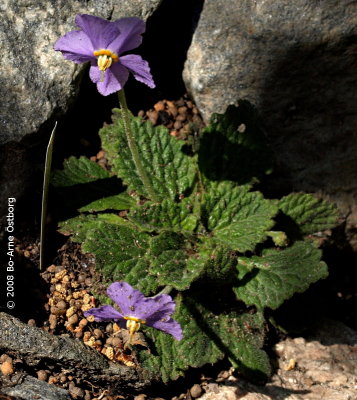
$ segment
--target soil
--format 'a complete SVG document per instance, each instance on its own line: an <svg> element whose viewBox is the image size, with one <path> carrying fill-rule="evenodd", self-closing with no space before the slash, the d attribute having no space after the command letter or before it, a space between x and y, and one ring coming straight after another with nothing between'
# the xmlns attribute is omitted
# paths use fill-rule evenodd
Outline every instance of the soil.
<svg viewBox="0 0 357 400"><path fill-rule="evenodd" d="M50 207L47 241L47 258L45 271L39 272L39 220L33 217L39 215L40 193L39 188L29 201L18 204L16 238L15 243L18 268L16 272L17 292L15 315L30 326L36 326L54 335L75 338L99 352L110 361L133 368L137 366L135 350L125 347L128 337L127 332L114 323L100 324L84 317L83 312L98 305L96 298L100 293L105 294L105 288L95 270L95 261L92 256L81 252L81 247L55 232L57 210ZM27 375L67 390L72 399L98 400L131 399L140 400L160 399L185 400L198 398L206 393L207 399L212 398L212 393L221 393L217 398L224 398L220 388L228 382L245 382L229 366L227 361L197 370L190 370L186 377L168 385L155 384L143 393L130 391L114 392L104 385L93 384L76 371L59 369L45 363L28 365L25 358L6 352L0 353L1 381L4 386L15 385ZM335 318L356 329L357 292L354 284L357 272L352 268L354 255L340 237L338 229L329 235L325 245L325 256L331 268L331 278L314 285L304 294L296 296L272 316L279 325L289 331L290 335L313 332L321 317ZM137 115L150 121L155 125L166 125L170 135L189 142L194 140L196 134L204 125L197 109L193 102L186 95L176 100L160 100L147 110L138 110ZM273 350L274 344L288 337L270 325L270 334L266 345L274 359L281 360L281 347ZM95 155L89 154L92 160L107 169L105 152L97 148ZM94 147L87 139L81 138L80 142L87 153ZM146 346L145 339L139 332L134 339L136 345ZM238 396L237 387L233 395ZM51 197L52 205L57 202ZM295 366L291 364L290 369L294 370Z"/></svg>

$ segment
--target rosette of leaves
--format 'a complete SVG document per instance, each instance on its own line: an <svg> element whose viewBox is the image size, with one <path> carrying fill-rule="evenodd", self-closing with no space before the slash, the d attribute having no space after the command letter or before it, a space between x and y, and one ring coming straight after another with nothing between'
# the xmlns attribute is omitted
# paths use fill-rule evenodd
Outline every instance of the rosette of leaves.
<svg viewBox="0 0 357 400"><path fill-rule="evenodd" d="M176 342L170 335L146 329L150 350L138 350L138 358L150 374L165 381L179 377L190 367L198 367L228 357L234 366L247 375L260 379L270 375L269 359L263 349L265 326L264 309L278 307L295 293L304 291L314 282L327 276L327 266L321 259L321 252L307 236L334 226L338 220L335 207L308 194L291 194L280 200L266 199L253 185L271 170L272 162L253 108L246 102L239 102L239 106L230 106L224 115L215 114L207 128L201 134L200 146L197 152L190 151L185 143L170 136L166 128L156 127L135 117L131 117L131 128L139 150L145 170L159 202L153 202L137 172L127 145L123 122L119 110L115 110L112 124L105 127L99 132L110 168L108 172L86 158L70 159L63 170L54 173L53 182L59 189L89 185L94 191L86 205L82 201L78 216L61 222L60 231L83 245L82 249L95 255L97 268L108 283L119 280L124 280L147 295L154 295L163 289L174 297L178 305L174 317L183 326L184 338ZM106 195L103 191L107 183L121 179L126 190ZM96 182L100 190L95 197Z"/></svg>

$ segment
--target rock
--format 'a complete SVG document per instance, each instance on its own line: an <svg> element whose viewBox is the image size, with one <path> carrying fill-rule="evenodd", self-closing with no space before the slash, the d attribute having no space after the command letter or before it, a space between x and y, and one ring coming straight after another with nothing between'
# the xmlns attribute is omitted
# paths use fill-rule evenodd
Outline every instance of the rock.
<svg viewBox="0 0 357 400"><path fill-rule="evenodd" d="M357 208L355 201L357 193L356 164L357 144L355 129L357 122L357 93L355 89L357 74L356 50L354 38L357 32L355 21L357 3L347 0L323 2L313 2L306 0L289 1L259 0L253 2L249 0L206 0L189 50L184 72L184 80L205 120L209 119L212 112L224 112L228 105L236 102L238 98L244 98L256 105L266 126L270 141L275 152L281 169L288 179L275 182L277 186L287 182L295 191L320 192L338 203L344 216L350 213L347 223L352 230L357 223ZM357 236L350 238L352 244L357 250Z"/></svg>
<svg viewBox="0 0 357 400"><path fill-rule="evenodd" d="M190 392L190 396L191 394L192 398L197 398L201 396L203 392L203 391L200 385L199 384L195 384L191 387Z"/></svg>
<svg viewBox="0 0 357 400"><path fill-rule="evenodd" d="M316 341L309 341L303 338L286 339L277 344L275 349L277 353L279 365L275 374L265 386L257 386L241 378L237 379L231 376L223 383L215 384L211 383L206 385L205 389L206 393L199 399L204 400L250 400L322 400L351 400L357 398L357 365L355 361L357 352L357 347L345 344L335 344L326 346ZM346 329L339 324L335 329L331 337L325 339L331 343L334 337L342 338ZM341 333L336 336L336 331L341 329ZM329 336L328 331L325 336Z"/></svg>
<svg viewBox="0 0 357 400"><path fill-rule="evenodd" d="M15 385L10 387L2 388L0 392L17 398L26 400L30 399L45 400L71 400L71 396L69 395L68 391L42 381L30 376L26 376L21 383Z"/></svg>
<svg viewBox="0 0 357 400"><path fill-rule="evenodd" d="M4 205L6 197L19 197L25 188L34 167L33 145L37 143L40 136L48 136L53 127L55 118L61 113L65 112L77 91L82 73L86 67L64 60L62 54L53 50L53 46L57 39L69 30L76 29L74 20L77 13L93 14L105 18L115 19L126 16L136 16L146 20L158 6L161 0L133 0L129 1L94 0L71 2L61 0L54 3L44 0L35 1L23 0L3 0L0 5L2 20L0 28L0 41L2 45L0 52L0 65L1 73L0 95L3 100L0 105L0 161L2 166L0 170L4 182L0 197L0 216L5 213ZM39 135L27 137L40 131Z"/></svg>
<svg viewBox="0 0 357 400"><path fill-rule="evenodd" d="M123 365L111 363L98 352L85 345L81 341L62 336L58 336L52 335L36 327L32 327L5 313L0 312L0 348L20 356L28 365L32 366L36 365L40 362L47 362L68 370L72 369L83 376L92 381L96 379L105 379L112 383L114 390L117 386L124 387L133 387L137 389L142 388L149 383L148 379L142 375L141 371Z"/></svg>

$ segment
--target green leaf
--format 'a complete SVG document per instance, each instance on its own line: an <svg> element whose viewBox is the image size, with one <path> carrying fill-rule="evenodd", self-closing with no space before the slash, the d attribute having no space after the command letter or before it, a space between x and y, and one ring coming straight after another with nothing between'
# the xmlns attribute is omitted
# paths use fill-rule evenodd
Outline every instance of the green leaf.
<svg viewBox="0 0 357 400"><path fill-rule="evenodd" d="M214 285L223 285L228 283L233 284L236 279L236 273L237 257L236 253L229 248L221 246L211 239L208 239L202 246L198 246L198 251L202 258L206 258L206 263L204 269L204 273L202 277L205 281L205 283L211 283Z"/></svg>
<svg viewBox="0 0 357 400"><path fill-rule="evenodd" d="M78 216L59 223L59 232L65 235L72 235L71 239L72 241L82 243L86 238L87 232L91 229L95 228L102 222L109 224L118 225L128 224L128 221L125 220L117 215L107 213L109 214L89 215L80 215Z"/></svg>
<svg viewBox="0 0 357 400"><path fill-rule="evenodd" d="M203 211L206 227L212 234L215 240L224 245L241 252L252 251L258 243L264 241L267 236L269 230L274 224L273 218L277 212L277 208L273 201L264 199L262 194L258 192L249 192L249 186L234 186L234 184L227 182L211 185L208 193L204 195Z"/></svg>
<svg viewBox="0 0 357 400"><path fill-rule="evenodd" d="M259 123L256 111L247 101L239 100L239 106L229 106L224 114L213 114L210 124L204 131L200 142L199 157L199 167L204 176L213 181L230 180L242 184L249 183L254 181L261 176L272 171L272 153L267 146L264 133Z"/></svg>
<svg viewBox="0 0 357 400"><path fill-rule="evenodd" d="M326 264L320 260L321 256L321 251L317 249L309 242L305 242L299 241L290 247L283 250L270 249L265 251L261 257L255 256L250 258L244 257L239 257L237 266L239 283L234 289L237 298L243 301L248 305L255 305L260 309L267 307L274 309L278 307L287 299L297 292L303 292L314 282L320 279L327 277L328 273Z"/></svg>
<svg viewBox="0 0 357 400"><path fill-rule="evenodd" d="M196 175L196 162L194 158L187 155L181 150L185 143L170 136L167 129L161 126L155 127L149 122L143 122L141 118L131 117L131 129L135 140L138 147L142 162L150 181L158 198L162 199L169 198L174 200L191 191L193 187ZM102 141L102 145L107 154L108 161L112 167L112 171L121 178L130 190L134 190L141 195L150 198L138 175L128 146L122 118L120 118L120 110L116 110L115 117L112 125L109 125L101 129L100 134Z"/></svg>
<svg viewBox="0 0 357 400"><path fill-rule="evenodd" d="M189 367L200 367L206 364L212 364L227 355L234 366L247 375L262 377L270 375L270 367L268 357L261 349L263 342L263 317L259 314L251 315L234 312L218 314L213 313L200 303L198 298L194 297L178 295L175 299L177 305L174 319L178 321L183 329L183 337L182 341L177 341L167 334L151 329L146 330L147 335L151 337L155 351L140 351L139 356L143 367L149 370L154 375L159 375L164 382L181 377Z"/></svg>
<svg viewBox="0 0 357 400"><path fill-rule="evenodd" d="M83 242L82 249L86 252L93 253L96 258L96 266L108 281L124 280L147 295L156 291L158 284L155 276L149 274L149 261L145 256L148 249L151 238L149 234L142 232L138 232L129 225L116 225L99 222L96 226L87 232L85 241Z"/></svg>
<svg viewBox="0 0 357 400"><path fill-rule="evenodd" d="M177 231L193 231L196 229L198 222L198 217L192 213L193 206L190 199L184 199L179 203L175 203L169 199L165 199L159 205L151 202L147 202L143 205L135 208L131 210L128 218L137 225L141 227L142 229L150 231L156 231L164 229L171 229Z"/></svg>
<svg viewBox="0 0 357 400"><path fill-rule="evenodd" d="M337 207L333 204L317 198L310 194L300 193L293 193L284 197L280 200L278 205L282 212L290 218L298 229L300 234L306 235L333 228L337 225L338 216Z"/></svg>
<svg viewBox="0 0 357 400"><path fill-rule="evenodd" d="M51 183L56 187L56 191L64 206L60 211L65 213L67 207L73 210L73 208L78 209L98 200L112 195L116 195L122 190L122 186L119 180L97 164L84 157L78 158L72 157L64 161L64 169L60 170L54 171L51 177Z"/></svg>
<svg viewBox="0 0 357 400"><path fill-rule="evenodd" d="M80 208L79 211L84 212L95 212L107 210L127 210L136 204L136 202L130 195L125 192L116 195L102 198L94 201Z"/></svg>
<svg viewBox="0 0 357 400"><path fill-rule="evenodd" d="M101 167L96 163L92 161L85 157L76 158L74 157L70 157L64 161L64 169L55 171L52 175L51 182L54 186L59 187L66 187L75 185L80 184L92 182L97 180L111 177L111 174L106 170Z"/></svg>
<svg viewBox="0 0 357 400"><path fill-rule="evenodd" d="M196 252L194 243L187 237L178 233L170 231L166 231L155 237L151 240L149 257L150 261L150 273L157 276L157 280L160 285L169 285L178 290L184 290L189 288L190 284L200 276L204 268L206 261L206 257Z"/></svg>

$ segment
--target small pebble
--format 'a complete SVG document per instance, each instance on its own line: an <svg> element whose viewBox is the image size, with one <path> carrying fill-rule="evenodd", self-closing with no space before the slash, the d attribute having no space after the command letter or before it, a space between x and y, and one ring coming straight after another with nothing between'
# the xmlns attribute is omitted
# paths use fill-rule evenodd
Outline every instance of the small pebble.
<svg viewBox="0 0 357 400"><path fill-rule="evenodd" d="M56 305L57 308L61 309L65 309L67 306L66 302L64 300L60 300Z"/></svg>
<svg viewBox="0 0 357 400"><path fill-rule="evenodd" d="M181 121L175 121L174 125L173 125L175 130L177 130L181 129L183 125Z"/></svg>
<svg viewBox="0 0 357 400"><path fill-rule="evenodd" d="M68 319L68 323L69 325L73 325L77 324L78 320L78 316L79 315L75 314L73 315Z"/></svg>
<svg viewBox="0 0 357 400"><path fill-rule="evenodd" d="M141 110L138 112L138 116L142 118L145 116L145 111L143 110Z"/></svg>
<svg viewBox="0 0 357 400"><path fill-rule="evenodd" d="M40 370L38 371L37 372L37 376L40 381L47 381L48 377L48 375L46 371L44 370Z"/></svg>
<svg viewBox="0 0 357 400"><path fill-rule="evenodd" d="M161 101L160 101L154 105L154 109L159 112L159 111L163 111L165 108L165 106L163 102Z"/></svg>
<svg viewBox="0 0 357 400"><path fill-rule="evenodd" d="M122 344L122 340L121 339L117 337L113 337L111 343L114 347L120 346Z"/></svg>
<svg viewBox="0 0 357 400"><path fill-rule="evenodd" d="M30 327L31 326L35 327L36 325L36 321L33 319L29 319L27 323Z"/></svg>
<svg viewBox="0 0 357 400"><path fill-rule="evenodd" d="M3 375L12 375L14 372L13 364L11 358L8 359L2 363L0 369Z"/></svg>
<svg viewBox="0 0 357 400"><path fill-rule="evenodd" d="M201 386L198 384L194 384L190 390L190 394L193 398L197 398L201 396L203 391L202 390Z"/></svg>
<svg viewBox="0 0 357 400"><path fill-rule="evenodd" d="M53 376L50 376L48 380L48 383L51 384L56 384L58 382L58 378Z"/></svg>
<svg viewBox="0 0 357 400"><path fill-rule="evenodd" d="M147 396L146 394L140 394L136 396L135 396L134 400L144 400L148 397Z"/></svg>
<svg viewBox="0 0 357 400"><path fill-rule="evenodd" d="M84 392L81 388L75 386L73 387L69 387L69 392L74 399L81 398L83 398L85 393Z"/></svg>
<svg viewBox="0 0 357 400"><path fill-rule="evenodd" d="M99 329L94 329L93 334L97 340L98 339L99 339L103 337L104 336L103 332Z"/></svg>

